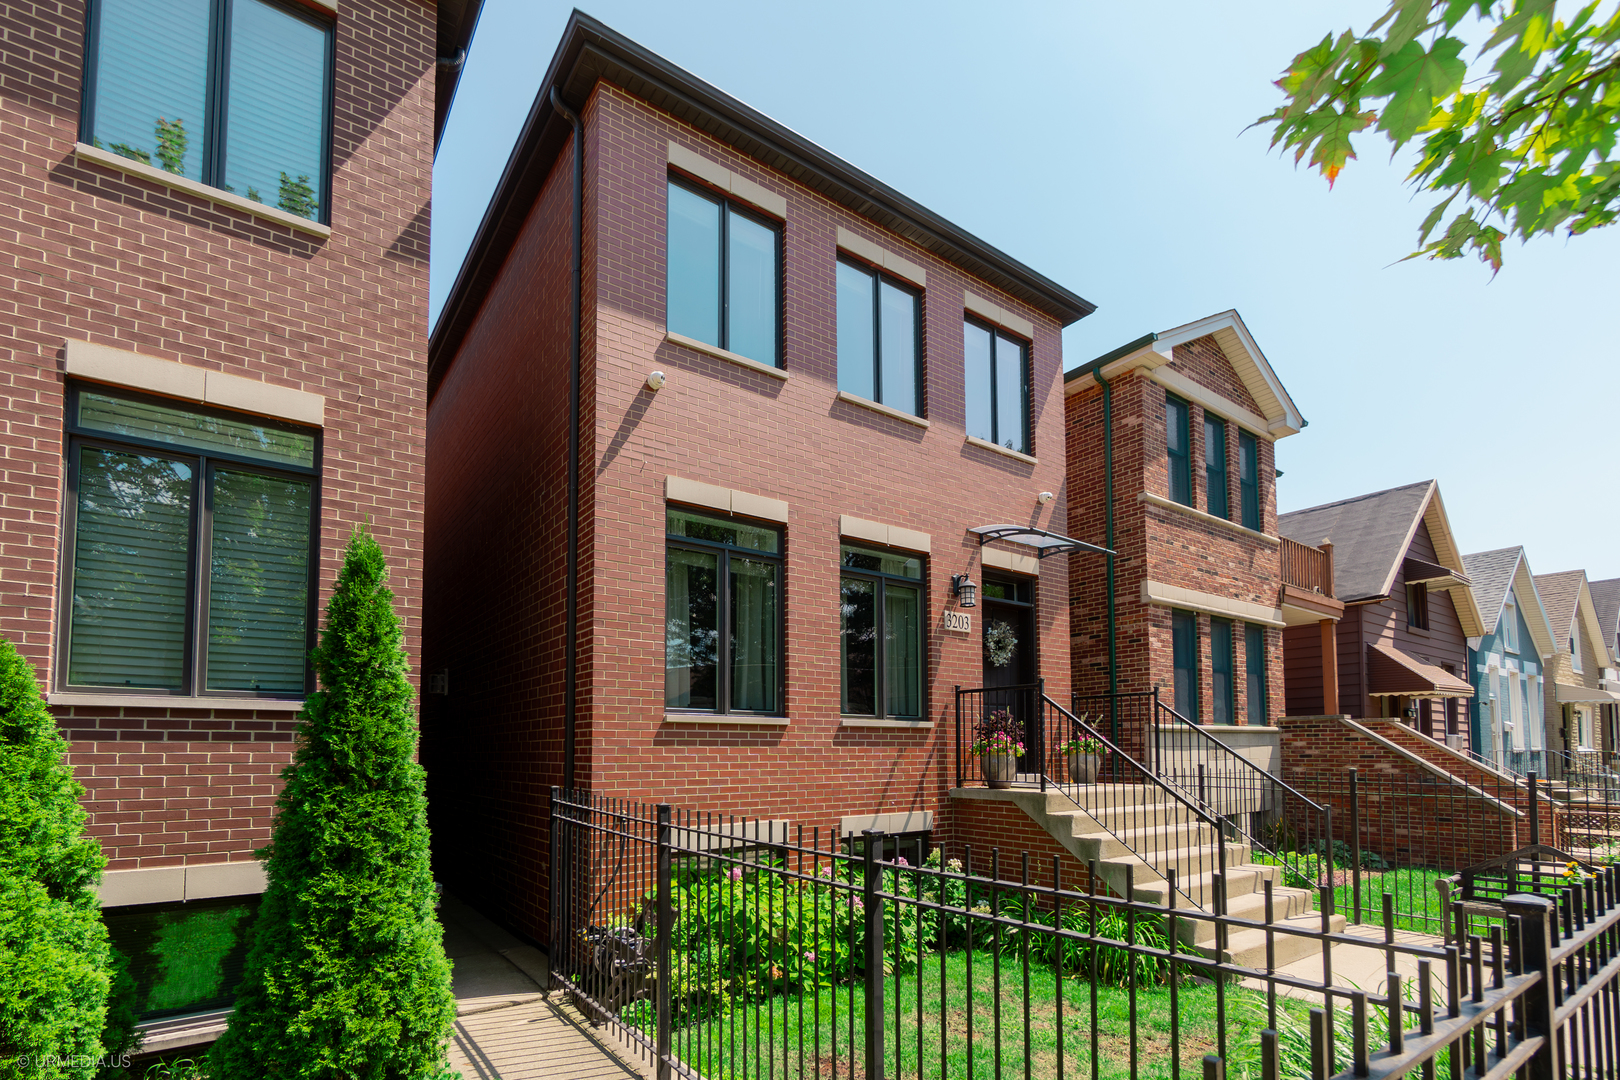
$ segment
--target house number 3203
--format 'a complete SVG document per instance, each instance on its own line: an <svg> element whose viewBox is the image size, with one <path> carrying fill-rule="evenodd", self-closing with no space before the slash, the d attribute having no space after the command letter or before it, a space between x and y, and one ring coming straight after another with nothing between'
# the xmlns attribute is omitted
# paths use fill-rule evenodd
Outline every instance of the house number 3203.
<svg viewBox="0 0 1620 1080"><path fill-rule="evenodd" d="M944 615L944 630L962 633L972 633L972 618L970 614L959 611L945 610Z"/></svg>

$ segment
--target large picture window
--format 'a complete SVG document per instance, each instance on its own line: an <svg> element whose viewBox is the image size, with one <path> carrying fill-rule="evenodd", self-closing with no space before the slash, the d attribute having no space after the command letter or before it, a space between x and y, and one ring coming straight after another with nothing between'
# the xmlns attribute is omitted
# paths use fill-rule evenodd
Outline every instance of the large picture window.
<svg viewBox="0 0 1620 1080"><path fill-rule="evenodd" d="M773 527L673 508L667 511L666 620L666 708L727 713L779 714L781 699L781 532Z"/></svg>
<svg viewBox="0 0 1620 1080"><path fill-rule="evenodd" d="M1206 413L1204 423L1205 444L1204 449L1206 477L1206 501L1208 514L1225 519L1229 517L1229 500L1227 472L1226 424L1221 420Z"/></svg>
<svg viewBox="0 0 1620 1080"><path fill-rule="evenodd" d="M1239 456L1240 523L1243 527L1257 531L1261 530L1261 520L1259 490L1259 464L1258 443L1255 436L1240 430L1238 438Z"/></svg>
<svg viewBox="0 0 1620 1080"><path fill-rule="evenodd" d="M1199 715L1199 681L1198 677L1197 616L1191 611L1172 610L1173 688L1175 710L1188 720L1197 723Z"/></svg>
<svg viewBox="0 0 1620 1080"><path fill-rule="evenodd" d="M82 140L128 158L313 220L327 221L334 27L298 6L266 0L92 0L89 11L87 62L81 121Z"/></svg>
<svg viewBox="0 0 1620 1080"><path fill-rule="evenodd" d="M1173 501L1188 506L1192 505L1190 453L1190 414L1188 404L1179 398L1166 395L1166 426L1169 498Z"/></svg>
<svg viewBox="0 0 1620 1080"><path fill-rule="evenodd" d="M298 697L308 692L307 656L313 622L311 575L318 489L318 435L313 430L80 386L69 393L65 561L64 640L58 681L64 688L136 691L163 694Z"/></svg>
<svg viewBox="0 0 1620 1080"><path fill-rule="evenodd" d="M966 434L1021 453L1030 453L1028 425L1029 350L1025 344L985 325L970 319L964 323L964 361L966 424Z"/></svg>
<svg viewBox="0 0 1620 1080"><path fill-rule="evenodd" d="M919 720L923 710L922 680L924 666L922 560L914 555L846 546L841 548L841 651L842 711L847 715Z"/></svg>
<svg viewBox="0 0 1620 1080"><path fill-rule="evenodd" d="M868 268L840 259L837 264L838 389L914 415L921 415L918 388L920 384L920 299L917 293Z"/></svg>
<svg viewBox="0 0 1620 1080"><path fill-rule="evenodd" d="M779 366L779 298L780 230L722 197L671 179L668 184L666 310L667 330L771 366Z"/></svg>

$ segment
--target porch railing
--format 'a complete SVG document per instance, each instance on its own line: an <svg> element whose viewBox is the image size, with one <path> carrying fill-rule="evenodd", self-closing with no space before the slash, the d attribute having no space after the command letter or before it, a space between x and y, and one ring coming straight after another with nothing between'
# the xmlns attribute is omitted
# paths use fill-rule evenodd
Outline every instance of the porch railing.
<svg viewBox="0 0 1620 1080"><path fill-rule="evenodd" d="M1316 591L1329 598L1333 598L1333 567L1331 553L1326 550L1283 537L1280 544L1281 576L1283 583L1308 591Z"/></svg>

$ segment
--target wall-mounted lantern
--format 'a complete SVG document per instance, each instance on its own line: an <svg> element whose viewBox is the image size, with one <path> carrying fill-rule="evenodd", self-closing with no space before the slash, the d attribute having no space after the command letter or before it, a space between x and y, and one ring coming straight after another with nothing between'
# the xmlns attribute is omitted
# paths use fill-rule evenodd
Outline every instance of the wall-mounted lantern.
<svg viewBox="0 0 1620 1080"><path fill-rule="evenodd" d="M951 581L951 593L961 608L971 608L976 606L976 586L971 580L966 573L952 576Z"/></svg>

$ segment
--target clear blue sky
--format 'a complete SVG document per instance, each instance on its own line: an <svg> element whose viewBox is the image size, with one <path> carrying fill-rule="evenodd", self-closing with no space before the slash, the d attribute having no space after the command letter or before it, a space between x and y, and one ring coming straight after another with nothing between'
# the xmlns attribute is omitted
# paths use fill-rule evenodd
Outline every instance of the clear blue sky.
<svg viewBox="0 0 1620 1080"><path fill-rule="evenodd" d="M1066 368L1142 335L1236 307L1310 424L1278 444L1279 508L1284 511L1434 477L1464 552L1524 544L1536 573L1585 568L1593 579L1620 576L1620 500L1616 500L1620 228L1511 246L1500 276L1475 262L1401 262L1430 203L1401 183L1409 162L1388 160L1387 144L1368 138L1331 193L1320 176L1266 150L1268 134L1244 127L1280 100L1270 82L1293 55L1331 30L1364 29L1385 5L1362 0L1152 4L895 2L788 4L604 0L585 11L802 134L1099 305L1064 334ZM436 318L572 8L549 0L487 0L435 167L432 311Z"/></svg>

